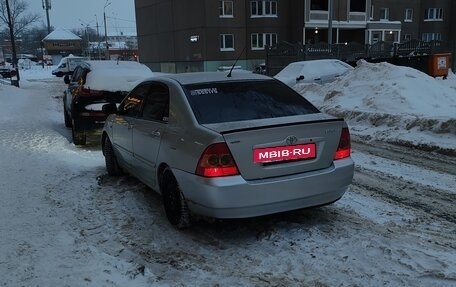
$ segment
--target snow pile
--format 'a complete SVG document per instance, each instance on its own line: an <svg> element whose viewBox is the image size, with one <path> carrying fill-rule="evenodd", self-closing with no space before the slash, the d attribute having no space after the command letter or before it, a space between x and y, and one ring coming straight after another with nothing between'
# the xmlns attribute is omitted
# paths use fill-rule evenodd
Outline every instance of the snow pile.
<svg viewBox="0 0 456 287"><path fill-rule="evenodd" d="M294 88L307 99L324 111L339 117L343 117L348 121L353 133L367 140L372 139L430 147L437 147L445 149L454 149L456 140L456 77L453 73L445 80L432 78L426 74L412 68L392 65L388 63L371 64L365 61L359 61L357 67L345 76L331 83L325 85L309 84L298 84Z"/></svg>

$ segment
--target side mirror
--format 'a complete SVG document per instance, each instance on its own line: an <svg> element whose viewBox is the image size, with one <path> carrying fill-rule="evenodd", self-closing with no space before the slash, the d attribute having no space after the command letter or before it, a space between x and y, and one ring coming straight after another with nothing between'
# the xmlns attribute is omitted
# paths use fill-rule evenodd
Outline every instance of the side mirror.
<svg viewBox="0 0 456 287"><path fill-rule="evenodd" d="M117 111L117 105L113 103L107 103L109 104L104 104L102 107L102 111L107 115L117 113L118 109Z"/></svg>
<svg viewBox="0 0 456 287"><path fill-rule="evenodd" d="M301 75L296 78L296 82L298 82L302 80L304 80L305 76L304 78L304 75Z"/></svg>
<svg viewBox="0 0 456 287"><path fill-rule="evenodd" d="M70 80L69 75L65 75L64 80L65 84L69 84L70 82Z"/></svg>

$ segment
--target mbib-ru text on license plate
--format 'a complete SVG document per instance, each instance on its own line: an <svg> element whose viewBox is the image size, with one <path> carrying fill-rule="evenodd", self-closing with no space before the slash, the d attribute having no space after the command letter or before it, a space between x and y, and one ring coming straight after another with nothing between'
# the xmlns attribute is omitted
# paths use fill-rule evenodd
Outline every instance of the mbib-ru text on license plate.
<svg viewBox="0 0 456 287"><path fill-rule="evenodd" d="M311 159L316 157L316 146L314 142L309 144L296 145L288 146L284 146L269 148L262 148L254 149L254 163L261 163L275 161L295 160L300 159Z"/></svg>

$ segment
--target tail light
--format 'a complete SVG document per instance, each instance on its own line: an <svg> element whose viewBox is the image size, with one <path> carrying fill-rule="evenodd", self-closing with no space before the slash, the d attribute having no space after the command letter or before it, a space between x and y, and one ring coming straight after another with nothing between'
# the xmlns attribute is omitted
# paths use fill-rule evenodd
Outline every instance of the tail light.
<svg viewBox="0 0 456 287"><path fill-rule="evenodd" d="M201 156L196 169L196 174L200 176L207 177L217 177L237 175L240 173L237 167L226 143L217 143L211 145L207 147Z"/></svg>
<svg viewBox="0 0 456 287"><path fill-rule="evenodd" d="M338 147L333 160L337 160L349 157L351 153L351 143L349 129L347 128L343 128L342 131Z"/></svg>
<svg viewBox="0 0 456 287"><path fill-rule="evenodd" d="M92 90L89 88L85 88L83 85L79 90L78 96L99 96L103 95L103 91L96 90Z"/></svg>

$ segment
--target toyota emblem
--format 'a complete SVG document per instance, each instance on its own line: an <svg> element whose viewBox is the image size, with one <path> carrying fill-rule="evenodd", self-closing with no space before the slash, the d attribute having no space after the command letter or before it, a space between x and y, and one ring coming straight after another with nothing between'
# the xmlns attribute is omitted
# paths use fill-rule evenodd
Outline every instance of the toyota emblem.
<svg viewBox="0 0 456 287"><path fill-rule="evenodd" d="M289 145L295 145L293 144L297 143L298 139L297 137L292 135L293 136L288 136L286 139L286 143Z"/></svg>

